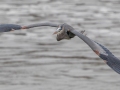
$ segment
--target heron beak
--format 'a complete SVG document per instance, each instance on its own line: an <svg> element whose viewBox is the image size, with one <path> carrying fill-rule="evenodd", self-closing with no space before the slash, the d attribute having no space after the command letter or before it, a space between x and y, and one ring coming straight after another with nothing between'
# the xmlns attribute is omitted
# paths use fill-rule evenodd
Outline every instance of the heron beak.
<svg viewBox="0 0 120 90"><path fill-rule="evenodd" d="M55 31L53 34L53 35L58 33L60 31Z"/></svg>
<svg viewBox="0 0 120 90"><path fill-rule="evenodd" d="M61 29L60 26L59 26L57 30L53 33L53 35L59 33Z"/></svg>

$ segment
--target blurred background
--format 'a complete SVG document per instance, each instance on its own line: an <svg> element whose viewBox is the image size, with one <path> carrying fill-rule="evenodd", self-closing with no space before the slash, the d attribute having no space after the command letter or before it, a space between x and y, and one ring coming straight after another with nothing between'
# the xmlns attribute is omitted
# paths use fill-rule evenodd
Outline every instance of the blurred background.
<svg viewBox="0 0 120 90"><path fill-rule="evenodd" d="M58 42L56 40L56 36L52 35L56 28L48 27L37 27L39 28L34 28L27 30L2 33L0 35L0 90L81 90L120 90L120 76L104 63L83 41L76 37L71 40L65 40ZM12 24L27 25L34 23L46 22L61 23L67 23L73 26L77 30L81 31L82 30L86 30L87 36L96 41L104 45L116 56L120 59L120 0L0 0L0 24L4 24L8 23Z"/></svg>

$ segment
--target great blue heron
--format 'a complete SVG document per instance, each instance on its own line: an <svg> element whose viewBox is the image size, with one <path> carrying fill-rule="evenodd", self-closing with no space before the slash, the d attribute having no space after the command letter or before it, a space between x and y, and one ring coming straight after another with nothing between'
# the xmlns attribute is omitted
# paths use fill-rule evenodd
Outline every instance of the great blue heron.
<svg viewBox="0 0 120 90"><path fill-rule="evenodd" d="M60 25L58 29L57 29L55 33L57 34L57 41L59 41L63 39L69 39L75 37L73 36L77 36L85 42L98 56L105 61L105 63L109 66L115 71L119 74L120 74L120 60L116 57L106 48L102 45L92 40L82 33L84 33L84 31L81 33L75 30L74 28L67 24L63 24L61 25Z"/></svg>
<svg viewBox="0 0 120 90"><path fill-rule="evenodd" d="M78 36L80 38L94 51L100 58L104 60L107 65L109 66L115 71L120 74L120 60L116 57L106 48L102 45L92 40L83 34L84 32L84 31L80 33L81 32L76 31L74 28L67 24L57 25L59 24L44 23L40 23L38 24L34 24L26 26L22 26L13 24L1 24L0 27L0 32L6 32L15 30L26 29L32 28L34 27L45 26L58 27L58 28L55 32L54 34L57 34L57 38L56 36L57 41L59 41L63 39L70 39L74 37L74 36Z"/></svg>

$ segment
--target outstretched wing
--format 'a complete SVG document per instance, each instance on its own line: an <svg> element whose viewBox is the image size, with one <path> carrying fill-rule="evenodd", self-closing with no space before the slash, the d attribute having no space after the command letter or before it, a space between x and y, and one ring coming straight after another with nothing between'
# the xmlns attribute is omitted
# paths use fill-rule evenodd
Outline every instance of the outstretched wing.
<svg viewBox="0 0 120 90"><path fill-rule="evenodd" d="M27 29L37 27L44 26L57 27L60 25L53 23L48 23L50 22L46 23L48 22L44 23L41 23L28 25L26 26L22 26L14 24L0 24L0 32L8 32L14 30Z"/></svg>
<svg viewBox="0 0 120 90"><path fill-rule="evenodd" d="M106 48L102 45L92 40L84 35L83 35L75 30L72 30L71 32L80 38L91 47L91 48L99 57L105 61L108 66L109 66L115 71L120 74L120 60L116 57Z"/></svg>
<svg viewBox="0 0 120 90"><path fill-rule="evenodd" d="M10 24L1 24L0 27L0 32L8 32L14 30L18 30L22 28L20 25Z"/></svg>
<svg viewBox="0 0 120 90"><path fill-rule="evenodd" d="M99 54L100 58L101 58L105 61L108 66L109 66L115 71L120 74L120 60L116 57L106 48L102 45L98 43L97 44L109 55L105 55L101 53L100 52L100 56Z"/></svg>

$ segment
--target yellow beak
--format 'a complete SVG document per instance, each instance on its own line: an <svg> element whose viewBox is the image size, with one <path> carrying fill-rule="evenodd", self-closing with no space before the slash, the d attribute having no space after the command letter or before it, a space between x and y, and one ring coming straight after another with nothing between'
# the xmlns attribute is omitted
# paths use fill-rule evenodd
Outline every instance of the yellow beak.
<svg viewBox="0 0 120 90"><path fill-rule="evenodd" d="M55 31L53 34L53 35L58 33L58 31Z"/></svg>

